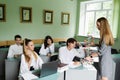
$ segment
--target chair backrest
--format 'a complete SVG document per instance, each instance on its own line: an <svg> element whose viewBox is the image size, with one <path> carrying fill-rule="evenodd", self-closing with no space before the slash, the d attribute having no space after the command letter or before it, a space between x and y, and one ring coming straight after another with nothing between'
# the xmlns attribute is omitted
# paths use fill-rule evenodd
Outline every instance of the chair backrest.
<svg viewBox="0 0 120 80"><path fill-rule="evenodd" d="M111 52L113 54L117 54L118 53L117 49L113 49L112 47Z"/></svg>
<svg viewBox="0 0 120 80"><path fill-rule="evenodd" d="M6 59L5 62L5 80L18 80L19 71L20 65L20 60L16 59L13 59L9 60L11 59Z"/></svg>
<svg viewBox="0 0 120 80"><path fill-rule="evenodd" d="M0 49L0 79L3 78L4 78L5 74L5 60L7 57L8 49L4 48L5 49Z"/></svg>

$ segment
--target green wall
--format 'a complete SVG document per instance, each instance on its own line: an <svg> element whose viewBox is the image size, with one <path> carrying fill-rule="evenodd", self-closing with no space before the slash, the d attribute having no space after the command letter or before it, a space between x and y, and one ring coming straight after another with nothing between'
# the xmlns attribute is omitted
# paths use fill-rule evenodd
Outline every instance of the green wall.
<svg viewBox="0 0 120 80"><path fill-rule="evenodd" d="M120 24L119 22L120 18L120 15L119 17L120 13L120 0L113 0L114 4L114 8L113 12L114 10L113 17L113 24L114 22L113 26L117 26L117 38L115 40L115 44L113 45L113 49L114 48L120 51L120 32L119 34L120 30L120 26L119 28ZM77 5L77 15L78 17L76 19L77 23L76 21L77 25L76 23L76 30L75 37L77 40L82 41L88 38L81 36L76 35L78 34L79 20L80 4L81 1L86 1L84 0L78 0ZM95 39L95 42L98 42L98 39Z"/></svg>
<svg viewBox="0 0 120 80"><path fill-rule="evenodd" d="M5 4L6 4L6 22L0 22L0 41L7 40L12 40L14 37L14 35L19 34L24 38L28 38L33 39L43 38L47 35L51 35L54 38L64 38L73 37L75 35L76 19L76 18L77 0L0 0L0 3ZM32 7L32 23L20 23L20 12L19 8L22 6L28 7ZM44 24L43 21L43 11L44 9L49 10L53 10L53 24ZM66 12L70 13L70 24L68 25L61 25L61 12Z"/></svg>

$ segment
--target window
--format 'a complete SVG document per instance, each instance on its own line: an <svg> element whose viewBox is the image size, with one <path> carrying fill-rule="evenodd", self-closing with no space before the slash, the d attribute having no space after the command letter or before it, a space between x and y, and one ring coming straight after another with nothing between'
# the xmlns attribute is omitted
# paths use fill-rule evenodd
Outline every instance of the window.
<svg viewBox="0 0 120 80"><path fill-rule="evenodd" d="M96 0L98 1L85 1L80 3L80 16L79 29L79 33L77 33L81 36L88 36L88 34L93 36L97 38L99 38L99 32L96 27L96 20L100 17L106 17L108 20L111 27L112 25L112 6L113 4L111 0L103 0L105 1L98 0L100 1ZM111 28L112 30L112 27Z"/></svg>

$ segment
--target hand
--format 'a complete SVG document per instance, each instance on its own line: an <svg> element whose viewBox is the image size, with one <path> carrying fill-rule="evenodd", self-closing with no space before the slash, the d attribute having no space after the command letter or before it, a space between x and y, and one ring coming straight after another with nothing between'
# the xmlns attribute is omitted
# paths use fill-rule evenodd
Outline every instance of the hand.
<svg viewBox="0 0 120 80"><path fill-rule="evenodd" d="M94 60L89 56L85 58L85 60L90 61Z"/></svg>
<svg viewBox="0 0 120 80"><path fill-rule="evenodd" d="M50 57L51 55L52 54L48 53L47 56Z"/></svg>
<svg viewBox="0 0 120 80"><path fill-rule="evenodd" d="M21 54L16 54L15 53L14 58L18 58L20 55Z"/></svg>
<svg viewBox="0 0 120 80"><path fill-rule="evenodd" d="M92 51L91 56L96 57L98 56L98 53L97 52L93 52Z"/></svg>
<svg viewBox="0 0 120 80"><path fill-rule="evenodd" d="M76 61L72 64L77 65L81 64L79 63L81 62Z"/></svg>

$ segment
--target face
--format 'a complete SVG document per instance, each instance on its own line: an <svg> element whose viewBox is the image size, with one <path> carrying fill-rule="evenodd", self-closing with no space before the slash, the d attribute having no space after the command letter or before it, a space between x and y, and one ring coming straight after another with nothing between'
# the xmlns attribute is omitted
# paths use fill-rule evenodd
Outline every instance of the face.
<svg viewBox="0 0 120 80"><path fill-rule="evenodd" d="M72 43L68 43L68 47L71 49L75 48L76 44L76 42Z"/></svg>
<svg viewBox="0 0 120 80"><path fill-rule="evenodd" d="M20 45L22 42L21 38L16 38L15 40L16 44Z"/></svg>
<svg viewBox="0 0 120 80"><path fill-rule="evenodd" d="M96 22L96 24L99 31L100 29L100 22Z"/></svg>
<svg viewBox="0 0 120 80"><path fill-rule="evenodd" d="M29 50L33 51L34 49L34 44L31 40L31 42L29 42L27 46L26 46L28 50Z"/></svg>
<svg viewBox="0 0 120 80"><path fill-rule="evenodd" d="M49 45L53 43L52 42L51 39L48 39L47 42Z"/></svg>

